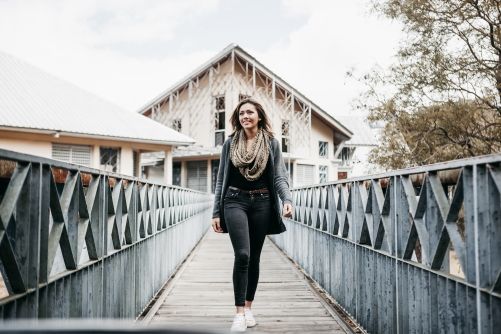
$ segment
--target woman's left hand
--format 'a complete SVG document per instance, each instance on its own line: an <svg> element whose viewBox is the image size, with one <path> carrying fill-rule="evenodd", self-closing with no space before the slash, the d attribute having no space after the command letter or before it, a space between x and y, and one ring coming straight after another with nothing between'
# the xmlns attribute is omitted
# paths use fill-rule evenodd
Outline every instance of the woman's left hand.
<svg viewBox="0 0 501 334"><path fill-rule="evenodd" d="M289 203L285 203L283 206L283 216L286 218L292 218L292 205Z"/></svg>

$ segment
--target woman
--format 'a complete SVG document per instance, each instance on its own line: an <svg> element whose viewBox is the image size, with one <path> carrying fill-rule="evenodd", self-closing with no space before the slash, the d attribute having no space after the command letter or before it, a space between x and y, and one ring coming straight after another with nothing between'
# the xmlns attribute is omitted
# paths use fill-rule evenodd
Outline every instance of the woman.
<svg viewBox="0 0 501 334"><path fill-rule="evenodd" d="M233 282L236 312L231 331L245 331L247 327L252 327L257 324L250 310L258 283L260 254L266 235L282 233L286 230L280 214L278 195L283 202L282 213L285 217L292 217L292 198L289 189L287 173L278 142L273 136L269 120L261 104L251 99L245 99L238 104L230 119L234 132L223 145L216 186L212 227L216 233L228 232L233 246L235 258L233 272Z"/></svg>

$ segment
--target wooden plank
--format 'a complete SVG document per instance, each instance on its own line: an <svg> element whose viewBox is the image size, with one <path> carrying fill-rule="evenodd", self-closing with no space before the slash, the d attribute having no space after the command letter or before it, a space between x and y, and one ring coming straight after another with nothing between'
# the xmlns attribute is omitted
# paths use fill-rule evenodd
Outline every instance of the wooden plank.
<svg viewBox="0 0 501 334"><path fill-rule="evenodd" d="M150 324L178 328L196 328L195 324L204 329L229 330L235 312L232 279L232 272L234 259L232 247L227 234L221 235L210 231L185 265L177 280L166 295L158 300ZM322 333L346 333L344 328L320 300L287 258L272 245L270 240L266 239L261 257L260 270L260 279L252 309L258 323L256 327L247 331L291 333L317 332Z"/></svg>
<svg viewBox="0 0 501 334"><path fill-rule="evenodd" d="M273 317L279 317L289 315L289 316L302 317L329 315L329 313L322 307L316 307L307 309L303 308L287 309L288 308L280 309L274 309L258 310L254 311L254 314L257 318L261 315L267 315ZM219 315L222 311L226 310L212 307L207 307L203 309L195 309L191 307L187 308L177 308L175 307L171 308L167 308L161 307L156 314L164 316L171 314L182 315L189 315L193 314L209 316L215 316Z"/></svg>

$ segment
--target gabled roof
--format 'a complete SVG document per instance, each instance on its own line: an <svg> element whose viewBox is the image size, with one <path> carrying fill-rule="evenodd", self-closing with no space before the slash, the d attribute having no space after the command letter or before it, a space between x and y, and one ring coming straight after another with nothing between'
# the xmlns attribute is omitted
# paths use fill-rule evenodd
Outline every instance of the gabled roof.
<svg viewBox="0 0 501 334"><path fill-rule="evenodd" d="M13 56L0 52L0 129L45 133L54 133L58 132L64 135L163 145L186 145L194 143L193 139L137 113L128 111L117 106L68 82L53 76Z"/></svg>
<svg viewBox="0 0 501 334"><path fill-rule="evenodd" d="M377 146L378 142L376 134L376 130L370 127L365 118L361 115L356 114L354 115L341 115L335 116L352 130L354 134L352 138L344 143L345 145L354 146Z"/></svg>
<svg viewBox="0 0 501 334"><path fill-rule="evenodd" d="M189 81L204 74L207 71L213 66L227 59L233 52L238 56L255 65L257 70L269 77L275 79L275 82L285 89L294 94L295 99L298 99L311 106L312 113L324 121L332 127L338 130L340 135L343 137L343 141L349 138L354 134L349 129L298 91L277 75L236 44L230 44L214 57L174 85L154 98L137 111L144 114L154 105L164 100L171 94L175 92L189 83Z"/></svg>

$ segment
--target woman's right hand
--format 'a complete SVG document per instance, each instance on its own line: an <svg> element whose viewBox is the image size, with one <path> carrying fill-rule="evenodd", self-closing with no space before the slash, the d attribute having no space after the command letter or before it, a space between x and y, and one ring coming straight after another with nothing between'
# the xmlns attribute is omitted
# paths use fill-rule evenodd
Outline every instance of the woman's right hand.
<svg viewBox="0 0 501 334"><path fill-rule="evenodd" d="M220 225L220 218L213 218L212 220L212 224L213 230L217 233L223 233L223 230Z"/></svg>

